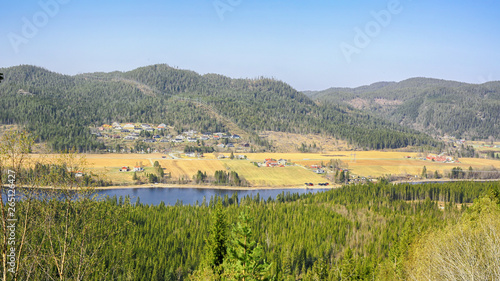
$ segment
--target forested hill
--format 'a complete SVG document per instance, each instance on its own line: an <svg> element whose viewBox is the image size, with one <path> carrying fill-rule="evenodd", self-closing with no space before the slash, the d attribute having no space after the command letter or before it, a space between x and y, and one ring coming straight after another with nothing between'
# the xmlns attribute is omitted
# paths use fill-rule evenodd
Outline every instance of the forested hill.
<svg viewBox="0 0 500 281"><path fill-rule="evenodd" d="M500 81L478 84L470 84L443 80L424 78L412 78L398 83L392 82L381 82L366 86L355 88L332 88L322 91L315 92L309 91L304 93L313 99L325 102L330 102L336 105L348 105L393 122L428 133L435 135L449 134L459 137L477 138L500 137Z"/></svg>
<svg viewBox="0 0 500 281"><path fill-rule="evenodd" d="M254 79L234 79L214 74L200 75L191 71L175 69L166 65L156 65L139 68L128 72L94 73L69 76L58 74L39 67L24 65L0 69L6 78L0 85L0 124L20 124L39 136L41 141L49 141L53 149L58 150L75 147L80 151L94 150L102 146L90 133L89 126L115 122L138 122L163 123L174 126L176 130L193 129L201 131L227 131L227 122L234 123L241 129L255 136L257 132L268 130L298 133L321 133L334 136L365 148L396 148L411 145L436 144L429 136L343 106L328 106L316 103L284 82L264 78Z"/></svg>

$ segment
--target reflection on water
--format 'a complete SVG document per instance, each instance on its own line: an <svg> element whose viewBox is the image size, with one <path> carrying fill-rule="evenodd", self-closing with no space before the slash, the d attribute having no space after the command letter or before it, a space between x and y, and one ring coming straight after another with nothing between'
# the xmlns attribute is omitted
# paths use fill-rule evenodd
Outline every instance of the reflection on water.
<svg viewBox="0 0 500 281"><path fill-rule="evenodd" d="M201 204L205 196L207 204L209 202L211 197L219 196L222 197L226 196L231 197L235 192L240 199L247 196L255 197L259 193L259 197L266 200L270 197L276 199L277 195L282 193L286 194L288 193L292 194L296 193L300 195L306 193L314 193L328 190L326 189L271 189L249 190L206 189L187 188L135 188L131 189L98 190L98 194L102 196L119 197L124 197L128 195L132 198L132 203L135 203L138 197L142 204L146 204L159 205L162 201L167 205L175 205L178 201L182 201L183 204L189 204L194 205L197 201Z"/></svg>
<svg viewBox="0 0 500 281"><path fill-rule="evenodd" d="M314 193L324 191L330 189L266 189L244 190L214 189L188 188L125 188L123 189L97 190L96 194L98 198L103 198L116 196L116 198L129 196L131 203L135 204L139 197L141 204L157 205L163 202L167 205L174 205L179 203L193 205L197 202L201 204L205 198L207 204L213 196L223 197L227 196L230 198L236 192L239 199L249 196L253 198L258 195L261 199L268 200L270 197L275 200L278 194L288 195ZM82 196L72 191L63 191L54 193L54 190L42 189L35 189L27 193L38 198L43 198L46 200L55 199L66 200L68 199L73 200ZM16 189L16 201L24 197L22 188ZM2 193L2 197L6 203L6 189L4 188ZM86 194L91 197L93 195Z"/></svg>

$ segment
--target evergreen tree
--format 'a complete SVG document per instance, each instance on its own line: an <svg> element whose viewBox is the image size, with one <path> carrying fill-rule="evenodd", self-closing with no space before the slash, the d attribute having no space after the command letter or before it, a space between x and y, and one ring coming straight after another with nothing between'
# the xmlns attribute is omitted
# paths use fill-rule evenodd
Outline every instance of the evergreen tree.
<svg viewBox="0 0 500 281"><path fill-rule="evenodd" d="M356 280L356 269L355 267L353 254L351 248L347 248L347 250L345 251L341 265L340 272L341 280Z"/></svg>
<svg viewBox="0 0 500 281"><path fill-rule="evenodd" d="M230 280L241 280L245 281L250 280L269 280L269 271L272 266L263 259L264 254L262 249L252 237L252 231L250 227L251 220L243 211L239 216L239 220L235 226L233 226L232 235L229 245L228 252L228 258L224 264L224 277Z"/></svg>
<svg viewBox="0 0 500 281"><path fill-rule="evenodd" d="M422 170L421 177L423 178L427 178L427 170L425 165Z"/></svg>
<svg viewBox="0 0 500 281"><path fill-rule="evenodd" d="M212 219L212 224L209 237L207 241L207 254L208 264L216 275L220 275L223 271L222 265L227 254L227 224L225 211L222 208L222 204L220 199L216 205Z"/></svg>

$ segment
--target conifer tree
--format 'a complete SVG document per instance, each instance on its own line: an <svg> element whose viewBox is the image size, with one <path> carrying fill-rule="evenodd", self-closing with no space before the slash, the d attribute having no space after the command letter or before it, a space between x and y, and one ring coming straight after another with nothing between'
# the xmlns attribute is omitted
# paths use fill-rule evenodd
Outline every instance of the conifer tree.
<svg viewBox="0 0 500 281"><path fill-rule="evenodd" d="M227 254L227 226L226 215L222 207L221 199L219 200L216 205L212 219L212 225L210 231L210 235L207 242L207 254L208 264L212 269L215 274L222 274L222 268L221 266Z"/></svg>
<svg viewBox="0 0 500 281"><path fill-rule="evenodd" d="M423 178L427 178L427 171L426 166L424 166L422 171L421 176Z"/></svg>
<svg viewBox="0 0 500 281"><path fill-rule="evenodd" d="M252 237L252 231L250 227L251 220L243 211L239 216L239 221L233 227L231 241L230 239L228 250L228 257L224 264L224 278L231 280L241 280L245 281L252 280L269 280L269 271L272 265L263 260L263 250Z"/></svg>

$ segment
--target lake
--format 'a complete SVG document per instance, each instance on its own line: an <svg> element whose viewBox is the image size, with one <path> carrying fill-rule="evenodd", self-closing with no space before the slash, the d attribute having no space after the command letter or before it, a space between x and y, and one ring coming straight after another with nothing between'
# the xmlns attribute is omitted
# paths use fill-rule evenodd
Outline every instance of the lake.
<svg viewBox="0 0 500 281"><path fill-rule="evenodd" d="M324 191L330 189L267 189L245 190L212 189L190 188L129 188L125 189L97 190L98 195L107 196L126 197L127 195L131 197L131 202L135 203L138 197L143 205L144 204L159 205L162 201L167 205L175 205L179 200L184 204L194 205L197 200L200 204L205 196L207 204L209 202L211 197L219 196L223 197L227 194L229 198L236 192L240 200L248 195L254 198L258 193L260 197L266 200L271 197L275 200L277 195L283 192L285 193L289 192L290 194L297 193L300 195L306 193L314 193Z"/></svg>

